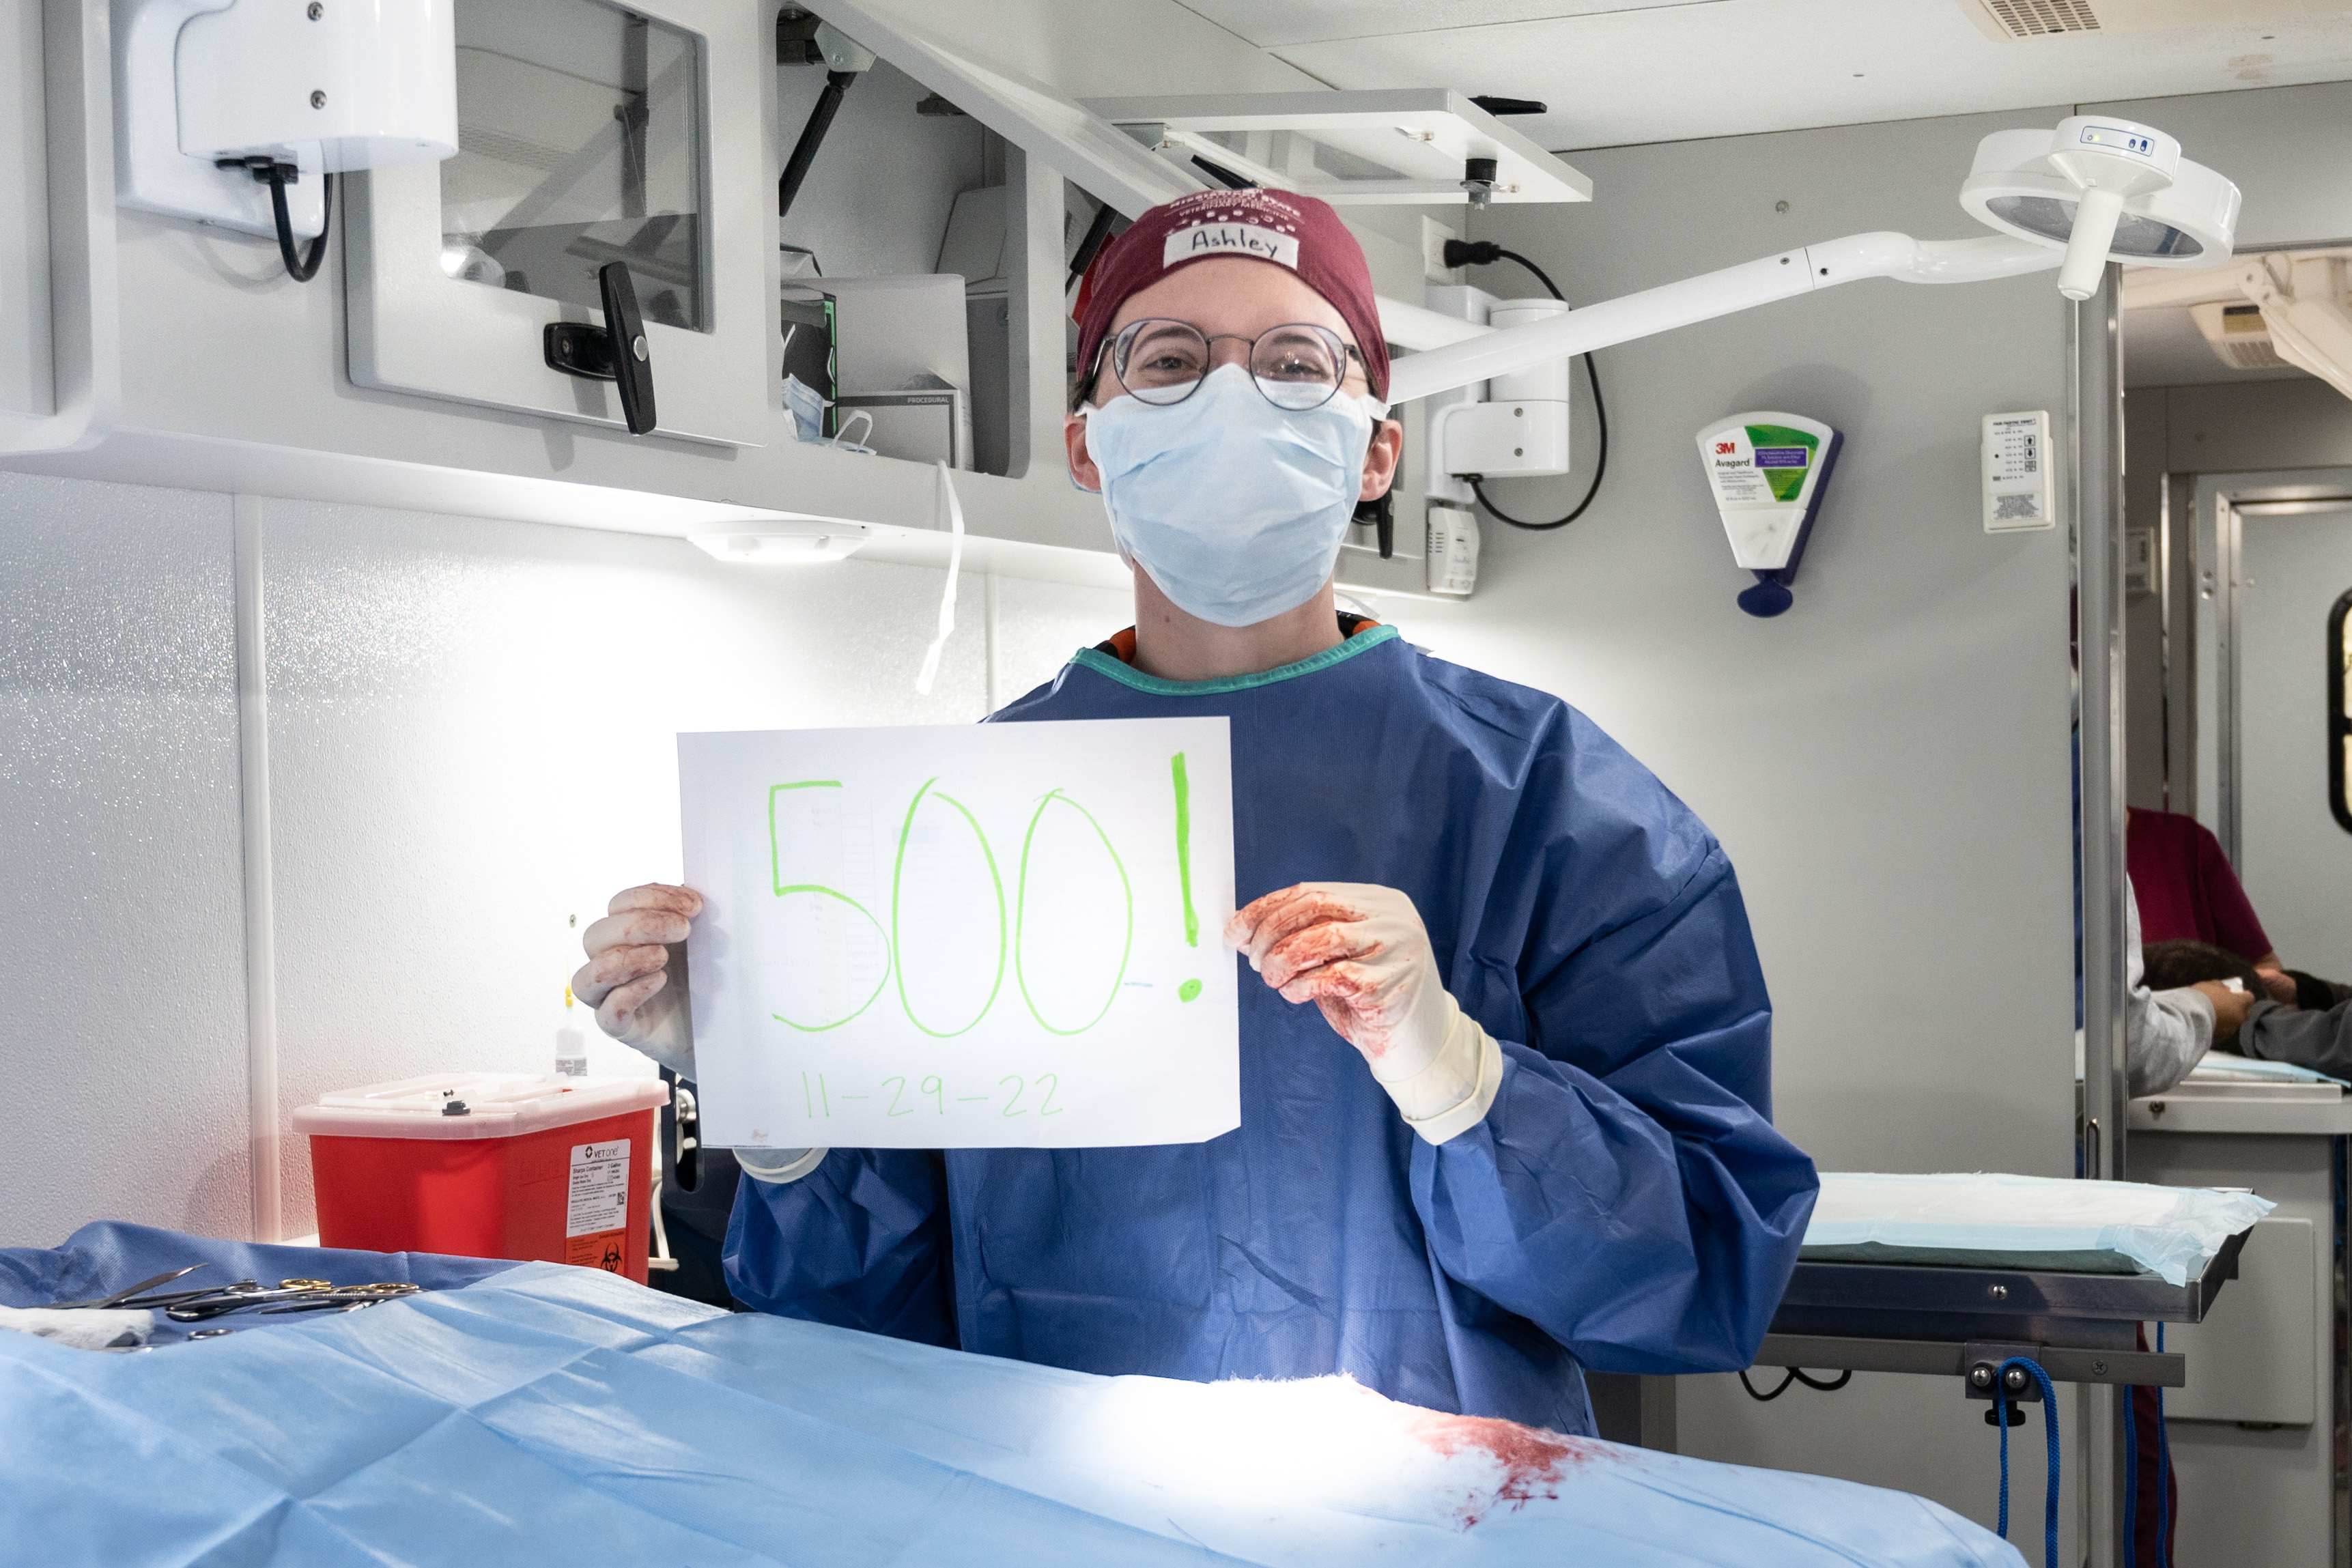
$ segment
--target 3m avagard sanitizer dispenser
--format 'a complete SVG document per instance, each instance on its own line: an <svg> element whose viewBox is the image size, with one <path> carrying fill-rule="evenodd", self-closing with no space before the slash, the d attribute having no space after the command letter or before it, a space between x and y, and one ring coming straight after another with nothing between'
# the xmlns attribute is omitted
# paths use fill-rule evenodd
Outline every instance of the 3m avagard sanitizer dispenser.
<svg viewBox="0 0 2352 1568"><path fill-rule="evenodd" d="M1825 423L1784 412L1756 412L1735 415L1702 429L1697 435L1700 456L1738 565L1753 572L1759 580L1738 596L1738 605L1753 616L1770 617L1783 613L1794 601L1790 591L1842 444L1842 434Z"/></svg>

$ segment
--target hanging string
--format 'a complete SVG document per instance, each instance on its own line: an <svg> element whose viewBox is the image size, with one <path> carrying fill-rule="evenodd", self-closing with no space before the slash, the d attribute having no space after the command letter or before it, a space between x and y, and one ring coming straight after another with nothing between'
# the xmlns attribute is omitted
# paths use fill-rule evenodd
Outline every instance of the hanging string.
<svg viewBox="0 0 2352 1568"><path fill-rule="evenodd" d="M941 460L938 465L949 514L951 538L950 554L940 607L937 632L927 649L915 685L918 695L929 695L946 643L955 628L955 610L964 536L964 518L947 463Z"/></svg>

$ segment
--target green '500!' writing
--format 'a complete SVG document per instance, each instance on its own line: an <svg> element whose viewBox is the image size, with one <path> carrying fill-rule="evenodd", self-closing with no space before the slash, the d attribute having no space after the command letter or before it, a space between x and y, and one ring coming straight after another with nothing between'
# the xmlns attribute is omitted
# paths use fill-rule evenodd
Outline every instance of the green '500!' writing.
<svg viewBox="0 0 2352 1568"><path fill-rule="evenodd" d="M894 984L898 1005L914 1027L932 1038L950 1039L978 1027L998 1002L1008 966L1028 1013L1044 1030L1065 1037L1090 1030L1107 1016L1125 980L1136 927L1134 889L1122 856L1094 814L1059 788L1040 798L1024 831L1009 899L996 851L981 821L962 801L939 789L936 776L916 789L898 829L891 867L887 922L865 904L837 887L815 882L786 881L778 805L794 791L841 789L840 780L811 779L774 784L768 794L772 885L775 897L830 900L864 921L881 944L882 971L870 990L839 1016L823 1019L772 1013L774 1019L802 1032L821 1032L840 1028L864 1015ZM950 831L958 823L969 831L983 864L993 915L994 960L985 997L968 1019L925 1017L908 992L908 945L904 934L909 850L919 843L916 822L927 800L952 810ZM1056 810L1074 813L1098 842L1118 883L1117 956L1090 1015L1052 1018L1031 985L1032 956L1028 949L1033 871L1041 828ZM1198 919L1191 896L1189 790L1182 752L1171 758L1177 863L1186 942L1198 946ZM1198 979L1188 979L1177 988L1180 1000L1192 1001L1202 989ZM944 1111L944 1093L934 1093L937 1107Z"/></svg>

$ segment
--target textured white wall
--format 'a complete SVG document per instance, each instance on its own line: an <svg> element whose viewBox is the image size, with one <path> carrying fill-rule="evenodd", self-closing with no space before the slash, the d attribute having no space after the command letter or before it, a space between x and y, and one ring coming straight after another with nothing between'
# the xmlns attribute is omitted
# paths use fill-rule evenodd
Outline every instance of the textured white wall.
<svg viewBox="0 0 2352 1568"><path fill-rule="evenodd" d="M998 703L1049 677L1072 651L1132 619L1127 594L967 577L960 626L929 699L911 684L935 622L941 572L854 561L802 571L723 566L678 540L269 500L263 508L281 1091L285 1109L332 1090L452 1067L545 1071L583 925L619 887L678 875L673 736L681 729L971 721L988 709L992 659ZM240 830L227 498L0 475L0 949L16 956L12 1002L0 1012L0 1061L17 1086L0 1142L0 1244L47 1244L98 1217L241 1236L248 1226ZM289 1137L284 1157L287 1231L312 1228L308 1149ZM644 1059L593 1035L595 1072L650 1072Z"/></svg>
<svg viewBox="0 0 2352 1568"><path fill-rule="evenodd" d="M10 1087L0 1113L0 1245L51 1245L81 1222L102 1217L222 1234L243 1234L248 1213L238 769L232 628L230 504L226 497L0 474L0 952L7 955L7 1000L0 1005L0 1074Z"/></svg>

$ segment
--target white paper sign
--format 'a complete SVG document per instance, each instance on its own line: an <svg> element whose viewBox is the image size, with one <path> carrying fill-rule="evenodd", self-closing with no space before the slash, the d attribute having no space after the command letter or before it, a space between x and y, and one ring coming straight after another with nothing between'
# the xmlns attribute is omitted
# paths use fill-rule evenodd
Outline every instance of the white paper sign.
<svg viewBox="0 0 2352 1568"><path fill-rule="evenodd" d="M1228 723L1217 717L679 735L684 873L707 900L688 941L689 984L704 1141L761 1147L1067 1147L1200 1142L1239 1126L1236 966L1218 936L1234 897Z"/></svg>

